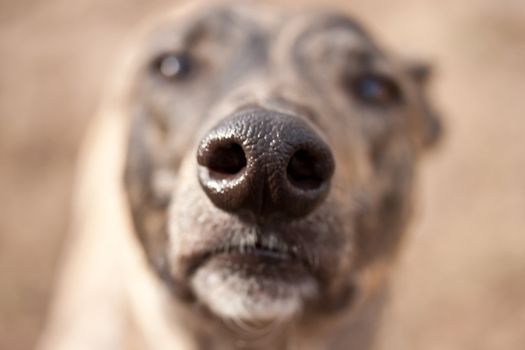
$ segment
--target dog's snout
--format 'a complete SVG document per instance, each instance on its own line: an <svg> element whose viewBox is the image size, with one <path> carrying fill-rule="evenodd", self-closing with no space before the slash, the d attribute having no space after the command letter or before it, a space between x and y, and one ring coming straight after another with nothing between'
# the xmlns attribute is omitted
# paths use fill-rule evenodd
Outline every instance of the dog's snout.
<svg viewBox="0 0 525 350"><path fill-rule="evenodd" d="M197 159L199 166L199 181L206 194L217 208L241 214L250 214L258 220L265 219L271 216L303 217L309 213L324 199L330 188L330 180L334 170L334 160L329 147L307 123L297 117L263 109L254 109L237 113L222 121L206 135L199 145Z"/></svg>

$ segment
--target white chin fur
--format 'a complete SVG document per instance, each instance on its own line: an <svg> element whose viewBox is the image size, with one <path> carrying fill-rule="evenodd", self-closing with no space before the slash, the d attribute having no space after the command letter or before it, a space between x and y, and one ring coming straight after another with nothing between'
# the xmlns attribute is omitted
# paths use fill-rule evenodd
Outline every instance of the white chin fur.
<svg viewBox="0 0 525 350"><path fill-rule="evenodd" d="M214 271L205 267L198 270L192 281L192 286L200 301L207 305L214 314L224 319L238 320L252 322L263 322L286 321L301 312L305 300L310 299L317 294L317 284L312 278L293 284L282 281L266 279L258 276L248 277L242 277L234 271Z"/></svg>

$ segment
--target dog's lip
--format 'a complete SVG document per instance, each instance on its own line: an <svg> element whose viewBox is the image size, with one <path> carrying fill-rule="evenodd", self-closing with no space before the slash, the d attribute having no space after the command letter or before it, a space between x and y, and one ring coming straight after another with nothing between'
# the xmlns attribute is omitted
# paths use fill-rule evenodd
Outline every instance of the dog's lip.
<svg viewBox="0 0 525 350"><path fill-rule="evenodd" d="M252 244L227 244L218 245L194 254L191 256L187 257L187 267L185 270L186 277L190 277L202 266L215 257L222 256L245 256L248 258L260 258L261 261L290 262L298 263L310 269L310 262L301 253L300 249L296 245L291 246L287 245L272 246L259 242Z"/></svg>

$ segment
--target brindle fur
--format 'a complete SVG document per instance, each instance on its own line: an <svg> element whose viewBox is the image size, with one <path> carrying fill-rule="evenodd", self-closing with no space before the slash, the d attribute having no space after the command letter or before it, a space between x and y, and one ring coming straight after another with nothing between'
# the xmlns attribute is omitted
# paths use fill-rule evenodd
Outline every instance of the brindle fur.
<svg viewBox="0 0 525 350"><path fill-rule="evenodd" d="M128 66L95 125L86 148L81 174L77 232L70 259L53 318L43 342L51 349L76 348L113 349L119 347L154 349L174 348L205 349L259 348L266 349L370 349L387 290L387 276L402 240L411 209L415 167L422 153L437 141L440 125L425 98L424 87L428 73L423 67L407 63L384 51L353 19L333 12L306 12L287 14L250 5L206 7L164 20L149 34ZM190 255L218 242L228 232L238 240L246 224L212 205L197 182L195 156L198 143L209 129L225 117L246 106L255 106L294 115L308 122L331 147L336 165L331 190L325 201L308 216L286 223L282 239L299 244L313 262L320 293L313 299L304 300L301 310L272 329L272 324L236 324L213 313L196 293L187 273ZM352 96L341 77L358 74L366 70L389 75L400 87L402 100L394 106L370 106ZM195 61L183 81L165 81L151 68L157 57L168 50L189 52ZM100 317L100 326L92 324L85 317ZM124 189L119 188L123 172ZM138 237L139 249L131 231Z"/></svg>

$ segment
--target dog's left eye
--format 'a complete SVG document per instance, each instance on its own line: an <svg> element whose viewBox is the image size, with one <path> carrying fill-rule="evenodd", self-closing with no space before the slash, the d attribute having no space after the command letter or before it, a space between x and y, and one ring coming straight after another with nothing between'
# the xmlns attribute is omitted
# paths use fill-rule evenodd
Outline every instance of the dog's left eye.
<svg viewBox="0 0 525 350"><path fill-rule="evenodd" d="M191 58L188 53L169 52L162 54L153 61L152 68L156 73L160 75L164 78L170 80L180 80L186 78L190 73L192 69Z"/></svg>
<svg viewBox="0 0 525 350"><path fill-rule="evenodd" d="M388 77L382 75L371 73L367 73L345 82L347 86L357 98L366 103L379 106L386 106L400 102L401 98L401 91L399 86L395 81Z"/></svg>

